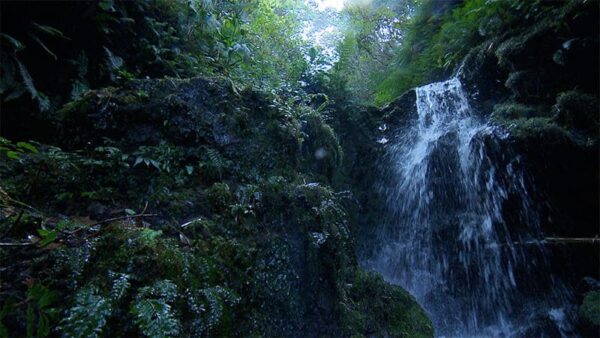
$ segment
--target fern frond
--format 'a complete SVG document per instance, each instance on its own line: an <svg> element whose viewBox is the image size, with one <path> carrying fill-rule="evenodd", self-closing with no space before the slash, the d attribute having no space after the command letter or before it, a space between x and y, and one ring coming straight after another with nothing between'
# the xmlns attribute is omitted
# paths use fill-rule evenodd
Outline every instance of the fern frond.
<svg viewBox="0 0 600 338"><path fill-rule="evenodd" d="M33 80L26 67L18 60L16 60L16 62L18 66L20 75L27 90L31 95L32 99L36 99L38 96L38 92L34 85Z"/></svg>
<svg viewBox="0 0 600 338"><path fill-rule="evenodd" d="M109 300L99 295L96 287L85 287L78 292L76 296L76 303L67 313L67 317L63 319L62 323L59 329L63 332L65 336L74 337L99 337L107 321L108 316L112 313L111 304Z"/></svg>
<svg viewBox="0 0 600 338"><path fill-rule="evenodd" d="M36 89L30 74L24 65L20 61L15 59L19 69L20 74L26 89L31 95L32 99L37 100L39 107L41 111L47 111L50 107L50 101L47 96L40 92Z"/></svg>
<svg viewBox="0 0 600 338"><path fill-rule="evenodd" d="M219 178L222 179L223 168L225 167L225 162L219 151L216 150L212 148L208 148L207 150L207 154L211 165L216 168L219 175Z"/></svg>
<svg viewBox="0 0 600 338"><path fill-rule="evenodd" d="M113 302L117 302L125 295L128 290L130 286L129 275L120 273L116 273L110 272L109 277L113 278L112 288L111 293L111 298Z"/></svg>
<svg viewBox="0 0 600 338"><path fill-rule="evenodd" d="M130 312L135 316L135 321L142 333L149 337L165 337L178 336L180 329L180 323L176 318L170 304L174 301L177 296L177 286L168 280L160 280L155 282L152 286L141 288L137 296L137 300L132 304Z"/></svg>
<svg viewBox="0 0 600 338"><path fill-rule="evenodd" d="M179 332L179 322L174 316L170 305L166 303L164 299L142 299L134 304L131 311L136 317L135 321L140 329L146 336L155 338L177 336Z"/></svg>
<svg viewBox="0 0 600 338"><path fill-rule="evenodd" d="M122 58L115 55L107 48L103 47L106 53L107 57L107 63L110 69L110 70L115 71L113 70L118 70L122 67L124 62Z"/></svg>
<svg viewBox="0 0 600 338"><path fill-rule="evenodd" d="M152 297L165 299L166 301L170 302L174 301L177 295L177 286L169 280L157 280L152 286L146 287L141 288L138 295L138 298L145 298Z"/></svg>

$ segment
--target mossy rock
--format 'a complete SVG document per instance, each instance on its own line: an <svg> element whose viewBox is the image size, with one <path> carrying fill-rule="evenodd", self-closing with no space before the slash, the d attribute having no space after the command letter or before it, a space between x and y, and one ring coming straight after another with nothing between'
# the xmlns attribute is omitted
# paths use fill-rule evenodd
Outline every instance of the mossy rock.
<svg viewBox="0 0 600 338"><path fill-rule="evenodd" d="M399 287L387 284L380 275L356 269L353 280L348 281L346 292L346 298L341 305L343 314L342 325L349 336L406 337L432 337L434 332L431 322L421 307L417 305L415 299L405 291Z"/></svg>
<svg viewBox="0 0 600 338"><path fill-rule="evenodd" d="M96 212L98 219L113 218L111 210L131 215L142 210L155 216L128 219L90 228L81 228L67 238L60 236L55 250L32 250L22 264L11 264L7 271L15 279L10 292L0 295L1 302L10 294L26 299L25 275L39 279L43 286L60 296L55 307L68 315L64 323L50 323L58 333L65 324L70 330L98 324L96 331L109 335L139 336L146 331L143 307L149 302L162 307L165 321L171 323L170 331L185 336L345 336L371 334L390 336L418 336L431 333L431 328L417 303L399 288L388 285L379 277L359 271L347 214L336 191L328 185L344 159L337 135L322 115L307 107L297 110L264 93L249 90L237 91L224 79L197 78L130 81L121 87L89 91L79 100L65 106L56 118L60 126L53 141L59 147L40 147L40 153L6 167L0 178L10 177L9 194L34 201L50 216L63 212L51 198L66 189L74 195L64 201L76 210L86 210L78 202L80 193L108 190L109 199L95 200L105 212ZM27 326L26 308L19 308L1 320L16 323L9 328L18 336L23 336ZM109 301L117 276L126 276L129 287L116 302ZM41 226L25 215L20 222L31 222L9 236L17 241ZM2 258L23 253L16 248L2 248ZM102 313L96 313L87 299L103 304ZM57 226L50 222L43 230L52 232ZM338 306L349 300L351 307ZM322 149L324 156L314 156Z"/></svg>
<svg viewBox="0 0 600 338"><path fill-rule="evenodd" d="M557 29L558 22L552 18L545 18L524 30L513 35L509 38L501 42L496 49L495 53L498 60L498 64L501 68L513 70L516 68L531 66L536 62L535 58L528 54L532 50L543 50L548 47L552 48L553 36L552 32Z"/></svg>
<svg viewBox="0 0 600 338"><path fill-rule="evenodd" d="M593 134L597 133L599 122L600 109L598 105L598 100L595 96L575 90L570 90L572 91L562 92L557 96L555 106L553 107L556 113L556 118L559 123L564 126Z"/></svg>
<svg viewBox="0 0 600 338"><path fill-rule="evenodd" d="M536 116L538 111L535 107L528 105L517 103L504 103L495 105L493 111L492 115L492 119L499 120L507 120L523 118L528 118Z"/></svg>
<svg viewBox="0 0 600 338"><path fill-rule="evenodd" d="M523 118L503 120L496 120L499 122L508 130L512 137L520 139L543 139L553 143L560 143L568 140L569 142L572 140L572 136L568 131L557 124L553 118L543 117L534 117L532 118Z"/></svg>
<svg viewBox="0 0 600 338"><path fill-rule="evenodd" d="M331 181L335 171L342 164L343 152L338 140L337 136L332 128L326 123L321 115L316 114L309 114L303 117L304 126L303 131L307 135L302 145L305 159L310 168L315 172L319 173Z"/></svg>
<svg viewBox="0 0 600 338"><path fill-rule="evenodd" d="M593 324L597 327L600 327L600 291L591 291L586 293L579 311L581 318L589 324Z"/></svg>

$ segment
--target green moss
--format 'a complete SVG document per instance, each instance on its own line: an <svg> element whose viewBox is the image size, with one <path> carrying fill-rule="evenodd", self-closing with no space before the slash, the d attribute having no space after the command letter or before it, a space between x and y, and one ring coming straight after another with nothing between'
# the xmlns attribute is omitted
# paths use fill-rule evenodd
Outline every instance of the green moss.
<svg viewBox="0 0 600 338"><path fill-rule="evenodd" d="M545 117L535 117L533 118L524 118L505 120L497 120L500 124L507 128L511 135L518 138L527 138L534 137L558 141L572 138L569 132L555 123L554 119Z"/></svg>
<svg viewBox="0 0 600 338"><path fill-rule="evenodd" d="M87 92L76 100L65 103L62 107L55 112L53 116L57 120L63 122L67 119L77 115L83 111L88 111L99 100L104 100L106 101L112 98L117 96L117 87L106 87L95 91L91 91Z"/></svg>
<svg viewBox="0 0 600 338"><path fill-rule="evenodd" d="M492 118L496 120L509 120L514 119L534 117L537 113L537 109L529 105L522 104L518 103L504 103L502 104L498 104L494 106Z"/></svg>
<svg viewBox="0 0 600 338"><path fill-rule="evenodd" d="M226 183L216 183L206 190L207 198L212 208L216 211L222 211L226 209L233 201L233 196L231 191L229 187Z"/></svg>
<svg viewBox="0 0 600 338"><path fill-rule="evenodd" d="M600 326L600 291L591 291L586 293L579 311L580 316L586 321L596 326Z"/></svg>
<svg viewBox="0 0 600 338"><path fill-rule="evenodd" d="M510 38L502 42L495 51L499 66L508 69L514 69L514 63L528 50L536 43L538 39L548 36L551 31L556 28L556 27L559 22L556 18L546 17L545 19L538 22L519 34L514 35Z"/></svg>
<svg viewBox="0 0 600 338"><path fill-rule="evenodd" d="M356 270L353 280L349 281L346 291L346 297L342 305L343 318L342 324L348 335L355 334L366 336L414 337L433 337L433 327L423 310L417 305L413 297L400 288L388 284L377 274Z"/></svg>
<svg viewBox="0 0 600 338"><path fill-rule="evenodd" d="M539 82L539 74L531 70L520 70L509 73L508 77L505 83L505 87L509 89L512 93L512 97L516 99L523 98L530 98L533 96L537 96L536 86Z"/></svg>
<svg viewBox="0 0 600 338"><path fill-rule="evenodd" d="M599 123L599 109L597 97L591 95L577 90L570 90L572 91L563 92L557 95L556 102L554 109L556 113L556 118L559 123L564 126L594 133L596 133Z"/></svg>
<svg viewBox="0 0 600 338"><path fill-rule="evenodd" d="M306 162L313 170L321 174L329 180L333 177L334 171L339 167L342 162L343 156L343 152L334 130L324 121L322 116L318 114L309 114L303 118L306 122L305 132L307 135L303 144L303 150Z"/></svg>

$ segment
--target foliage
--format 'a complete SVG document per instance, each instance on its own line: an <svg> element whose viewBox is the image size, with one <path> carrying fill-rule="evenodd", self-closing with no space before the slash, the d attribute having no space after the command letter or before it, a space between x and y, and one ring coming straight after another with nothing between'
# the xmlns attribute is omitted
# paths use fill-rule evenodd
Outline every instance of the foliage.
<svg viewBox="0 0 600 338"><path fill-rule="evenodd" d="M338 59L329 73L332 89L339 92L348 91L355 102L364 103L371 103L375 88L389 70L389 64L393 62L395 50L403 43L405 28L414 9L415 1L390 1L380 0L371 2L367 6L359 1L349 3L343 14L345 19L344 35L337 45Z"/></svg>
<svg viewBox="0 0 600 338"><path fill-rule="evenodd" d="M25 12L22 3L3 4L4 12L13 16L4 24L0 42L2 46L0 93L4 102L22 98L9 107L16 112L21 109L17 103L27 102L22 95L27 92L43 114L35 114L36 118L49 116L69 99L76 99L90 89L144 77L158 78L167 76L180 78L203 74L230 77L236 81L265 89L299 88L299 81L308 68L305 53L309 49L300 36L302 28L298 16L307 10L303 2L294 0L282 1L247 0L243 1L164 0L124 1L103 0L92 3L63 3L49 10L42 4L35 4ZM74 20L57 21L53 15L70 12ZM32 66L30 60L43 53L48 59L38 59ZM88 43L89 39L96 41L93 45Z"/></svg>
<svg viewBox="0 0 600 338"><path fill-rule="evenodd" d="M26 312L27 320L27 337L44 337L50 335L51 325L58 315L58 309L52 306L56 301L56 294L42 285L38 284L34 284L28 289L27 296L27 301L28 303Z"/></svg>
<svg viewBox="0 0 600 338"><path fill-rule="evenodd" d="M37 148L33 144L26 142L21 142L13 143L6 139L0 137L0 152L2 156L9 160L16 160L20 159L22 155L30 153L38 153Z"/></svg>
<svg viewBox="0 0 600 338"><path fill-rule="evenodd" d="M4 101L13 100L21 96L23 93L28 92L33 100L37 101L40 111L46 111L50 109L50 102L48 97L37 89L27 67L23 63L20 59L19 53L26 48L26 44L6 33L1 33L0 36L3 48L0 53L1 57L0 68L3 74L0 78L0 95L5 95ZM31 43L35 43L40 47L51 57L56 61L57 57L42 40L39 36L41 34L48 38L57 38L69 40L60 30L48 25L42 25L35 22L31 22L31 27L28 33L28 38ZM17 72L20 77L19 81L17 78Z"/></svg>
<svg viewBox="0 0 600 338"><path fill-rule="evenodd" d="M600 326L600 291L591 291L586 293L579 311L581 317L586 321L596 326Z"/></svg>
<svg viewBox="0 0 600 338"><path fill-rule="evenodd" d="M98 295L98 290L92 287L82 288L77 294L75 305L68 311L66 316L63 321L62 330L65 334L75 337L96 337L100 336L107 321L107 317L111 314L111 305L108 299Z"/></svg>
<svg viewBox="0 0 600 338"><path fill-rule="evenodd" d="M493 117L497 119L510 119L527 118L536 116L536 111L535 107L517 103L505 103L494 106Z"/></svg>
<svg viewBox="0 0 600 338"><path fill-rule="evenodd" d="M514 0L507 1L485 0L470 0L462 2L455 2L430 0L423 3L412 18L402 43L395 51L394 61L388 70L389 75L379 82L375 96L375 103L387 103L408 89L420 85L448 76L452 71L456 71L463 59L471 49L484 41L500 37L509 32L514 27L522 27L541 22L529 30L527 36L539 35L543 20L562 15L561 6L569 7L571 2L560 3ZM554 20L552 24L557 25L559 21ZM502 45L497 52L501 53ZM518 39L526 38L518 35Z"/></svg>
<svg viewBox="0 0 600 338"><path fill-rule="evenodd" d="M241 80L253 82L258 81L257 85L261 88L278 90L283 87L298 88L300 80L309 67L305 58L306 52L309 48L306 42L302 40L300 36L302 28L299 17L306 9L301 1L289 0L264 0L253 2L255 10L249 12L239 30L244 34L242 39L245 43L233 49L242 50L244 58L239 64L237 75Z"/></svg>
<svg viewBox="0 0 600 338"><path fill-rule="evenodd" d="M166 279L161 281L156 281L152 286L141 288L138 293L137 298L131 309L132 314L137 318L135 320L140 329L146 336L153 337L161 337L178 336L180 323L175 319L169 304L173 302L177 296L176 285Z"/></svg>
<svg viewBox="0 0 600 338"><path fill-rule="evenodd" d="M553 107L558 121L563 125L590 133L594 133L598 126L598 100L595 96L575 90L559 93L556 99L556 103Z"/></svg>

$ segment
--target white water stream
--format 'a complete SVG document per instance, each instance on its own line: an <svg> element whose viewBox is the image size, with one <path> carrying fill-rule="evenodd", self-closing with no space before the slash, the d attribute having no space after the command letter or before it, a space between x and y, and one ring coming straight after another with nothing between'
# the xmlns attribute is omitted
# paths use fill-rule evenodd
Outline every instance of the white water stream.
<svg viewBox="0 0 600 338"><path fill-rule="evenodd" d="M387 145L387 161L379 189L386 200L386 212L378 231L377 248L372 256L362 260L367 268L381 273L385 279L406 288L431 316L437 336L457 337L573 336L569 319L571 294L547 269L536 208L521 158L498 144L506 135L500 130L473 113L460 81L453 77L448 81L430 84L416 89L418 118Z"/></svg>

